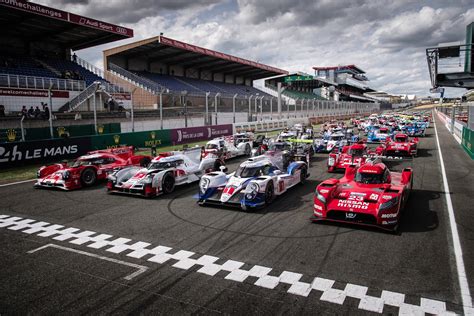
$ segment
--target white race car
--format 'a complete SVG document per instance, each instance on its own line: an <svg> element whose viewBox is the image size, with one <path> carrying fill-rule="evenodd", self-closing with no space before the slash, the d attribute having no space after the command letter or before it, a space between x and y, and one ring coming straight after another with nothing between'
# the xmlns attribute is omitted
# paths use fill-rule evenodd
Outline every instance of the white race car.
<svg viewBox="0 0 474 316"><path fill-rule="evenodd" d="M221 157L224 160L230 159L235 157L244 155L250 157L253 146L253 140L254 138L253 133L239 133L232 136L221 137L211 140L206 144L202 153L202 157L213 156Z"/></svg>
<svg viewBox="0 0 474 316"><path fill-rule="evenodd" d="M342 132L338 132L336 133L332 133L321 139L315 139L314 142L314 152L319 153L323 152L324 153L329 153L333 151L335 149L337 150L348 144L348 141L345 134Z"/></svg>
<svg viewBox="0 0 474 316"><path fill-rule="evenodd" d="M201 159L201 147L195 147L181 151L174 151L163 153L153 159L149 165L145 168L141 168L133 166L116 171L108 176L107 190L111 193L118 193L134 195L138 195L146 197L153 197L165 193L170 193L174 190L175 186L194 182L199 180L205 173L217 170L225 169L223 160L214 155L210 155Z"/></svg>
<svg viewBox="0 0 474 316"><path fill-rule="evenodd" d="M300 183L304 183L308 175L307 163L300 161L285 161L283 154L281 153L272 152L267 154L251 158L241 164L237 170L233 173L229 174L222 172L212 172L203 176L199 184L199 205L210 204L237 206L244 210L262 207L271 203L276 196L284 194L290 188Z"/></svg>

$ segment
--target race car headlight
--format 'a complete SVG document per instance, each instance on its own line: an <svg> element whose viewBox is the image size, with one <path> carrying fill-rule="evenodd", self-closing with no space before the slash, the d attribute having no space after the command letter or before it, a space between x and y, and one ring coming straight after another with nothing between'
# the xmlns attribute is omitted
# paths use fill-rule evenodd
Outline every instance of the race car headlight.
<svg viewBox="0 0 474 316"><path fill-rule="evenodd" d="M71 175L70 171L66 170L68 171L64 171L62 174L62 178L65 180L69 179Z"/></svg>
<svg viewBox="0 0 474 316"><path fill-rule="evenodd" d="M246 199L251 200L253 200L257 195L260 188L258 184L256 183L251 183L248 188L246 195Z"/></svg>
<svg viewBox="0 0 474 316"><path fill-rule="evenodd" d="M393 207L398 204L399 199L396 197L392 198L392 199L381 204L379 208L380 210L384 210L389 209Z"/></svg>
<svg viewBox="0 0 474 316"><path fill-rule="evenodd" d="M153 174L150 174L146 176L142 181L143 183L148 184L152 183L154 176Z"/></svg>
<svg viewBox="0 0 474 316"><path fill-rule="evenodd" d="M201 193L205 193L209 187L210 181L208 178L201 178L199 185L200 191Z"/></svg>
<svg viewBox="0 0 474 316"><path fill-rule="evenodd" d="M328 165L330 166L334 166L335 162L335 159L333 158L329 158L328 161Z"/></svg>
<svg viewBox="0 0 474 316"><path fill-rule="evenodd" d="M325 204L326 202L326 198L317 191L316 192L316 198L320 201Z"/></svg>

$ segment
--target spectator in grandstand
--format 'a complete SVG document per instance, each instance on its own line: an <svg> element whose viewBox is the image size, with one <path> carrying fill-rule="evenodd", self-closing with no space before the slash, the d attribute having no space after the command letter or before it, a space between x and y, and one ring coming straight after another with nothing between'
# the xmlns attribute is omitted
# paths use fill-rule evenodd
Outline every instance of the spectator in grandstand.
<svg viewBox="0 0 474 316"><path fill-rule="evenodd" d="M0 117L5 117L5 109L4 105L1 105L0 103Z"/></svg>
<svg viewBox="0 0 474 316"><path fill-rule="evenodd" d="M34 110L33 106L31 106L28 111L27 113L28 117L29 118L33 118L34 116Z"/></svg>
<svg viewBox="0 0 474 316"><path fill-rule="evenodd" d="M41 113L41 111L37 105L34 111L34 116L36 119L40 117Z"/></svg>
<svg viewBox="0 0 474 316"><path fill-rule="evenodd" d="M77 63L77 56L75 52L74 52L72 57L73 61L73 62Z"/></svg>

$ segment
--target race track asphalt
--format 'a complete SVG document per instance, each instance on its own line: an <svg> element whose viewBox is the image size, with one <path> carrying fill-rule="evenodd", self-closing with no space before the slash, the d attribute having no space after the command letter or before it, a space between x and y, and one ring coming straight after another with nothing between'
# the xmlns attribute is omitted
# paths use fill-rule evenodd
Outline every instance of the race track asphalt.
<svg viewBox="0 0 474 316"><path fill-rule="evenodd" d="M319 154L313 158L307 183L294 188L265 209L249 212L229 208L199 207L196 203L197 184L179 187L172 194L149 200L140 198L106 194L103 186L69 192L32 189L32 182L1 187L0 224L0 314L126 314L267 314L348 314L353 315L373 313L394 314L439 311L463 312L438 155L434 129L430 127L426 137L421 139L418 157L394 168L412 165L415 177L413 190L404 214L399 235L357 226L311 222L313 192L318 182L336 175L325 172L327 155ZM472 197L474 188L471 172L474 165L437 119L439 133L462 244L467 275L472 280L474 261ZM34 231L31 227L48 227L40 221L65 226ZM113 243L100 243L100 238L88 239L101 234L113 235L105 238ZM235 170L242 158L228 163L229 170ZM140 269L145 271L130 279L126 278ZM139 252L147 244L148 252ZM32 219L21 225L21 219ZM70 227L78 230L61 231Z"/></svg>

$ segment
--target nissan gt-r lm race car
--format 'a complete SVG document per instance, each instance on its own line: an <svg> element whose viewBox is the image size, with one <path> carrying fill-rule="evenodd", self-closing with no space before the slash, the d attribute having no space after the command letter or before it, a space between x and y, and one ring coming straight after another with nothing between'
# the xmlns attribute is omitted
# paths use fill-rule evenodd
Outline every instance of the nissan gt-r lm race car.
<svg viewBox="0 0 474 316"><path fill-rule="evenodd" d="M38 179L34 186L37 188L44 187L56 188L66 190L71 190L94 185L97 181L106 179L108 173L121 169L127 166L146 166L151 160L152 156L134 155L134 148L131 146L111 149L93 151L85 155L78 158L70 165L66 163L61 163L44 166L40 168L37 173Z"/></svg>
<svg viewBox="0 0 474 316"><path fill-rule="evenodd" d="M353 166L346 168L345 176L340 179L327 179L317 186L314 199L313 221L325 220L339 222L345 222L378 227L386 230L397 231L401 213L408 199L413 183L413 173L411 168L405 168L401 173L389 171L386 165L382 163L375 163L369 162L359 167Z"/></svg>
<svg viewBox="0 0 474 316"><path fill-rule="evenodd" d="M229 174L222 172L213 172L203 176L199 185L199 205L210 204L233 206L237 206L244 210L259 208L271 203L275 197L284 194L290 188L300 183L304 183L308 175L306 162L298 161L289 162L288 166L285 168L284 157L282 153L268 152L267 154L251 158L241 164L237 170L233 173Z"/></svg>
<svg viewBox="0 0 474 316"><path fill-rule="evenodd" d="M175 186L199 181L202 175L213 170L220 170L224 163L221 159L214 155L209 155L201 159L201 147L196 147L180 151L175 151L163 153L156 157L151 162L146 168L132 167L122 169L109 175L108 179L107 188L108 192L152 197L162 194L171 193L175 188Z"/></svg>

